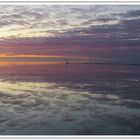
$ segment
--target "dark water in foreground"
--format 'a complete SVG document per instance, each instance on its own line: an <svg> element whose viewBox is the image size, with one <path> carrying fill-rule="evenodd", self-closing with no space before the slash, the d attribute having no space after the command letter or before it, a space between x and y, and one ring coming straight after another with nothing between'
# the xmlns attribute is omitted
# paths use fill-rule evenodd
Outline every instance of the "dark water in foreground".
<svg viewBox="0 0 140 140"><path fill-rule="evenodd" d="M42 134L46 135L55 134L70 134L78 135L87 134L122 134L140 134L140 66L98 65L86 65L82 64L78 65L73 64L69 65L59 64L31 64L29 65L9 64L7 65L0 65L0 134Z"/></svg>

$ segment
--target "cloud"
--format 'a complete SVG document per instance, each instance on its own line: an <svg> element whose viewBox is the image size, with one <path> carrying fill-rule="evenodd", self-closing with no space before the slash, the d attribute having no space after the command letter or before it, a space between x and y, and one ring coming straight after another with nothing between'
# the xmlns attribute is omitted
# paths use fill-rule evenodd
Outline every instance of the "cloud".
<svg viewBox="0 0 140 140"><path fill-rule="evenodd" d="M109 17L102 16L104 17L100 17L95 20L98 22L103 22L103 23L111 21L118 20L117 18Z"/></svg>
<svg viewBox="0 0 140 140"><path fill-rule="evenodd" d="M140 19L135 19L131 20L120 20L120 22L116 24L106 25L100 25L84 27L74 28L64 32L63 33L59 33L52 37L46 37L28 38L24 38L16 39L12 38L8 41L7 39L6 42L9 45L13 44L13 46L17 46L17 47L14 51L20 53L20 51L26 53L30 52L40 54L44 54L67 55L71 55L92 56L112 58L119 59L117 60L125 63L126 62L139 63L139 49L140 41L139 37L140 37L139 23ZM18 46L33 46L28 49L28 47L21 48ZM5 43L2 44L6 45ZM37 46L36 48L34 47ZM32 51L29 50L31 49Z"/></svg>
<svg viewBox="0 0 140 140"><path fill-rule="evenodd" d="M140 20L138 16L139 14L139 7L129 6L124 7L110 6L92 6L88 5L84 6L80 5L58 6L60 5L54 6L49 5L45 6L40 5L38 6L23 6L7 7L7 13L0 14L3 18L0 22L0 27L13 25L22 25L22 32L21 27L15 28L10 29L5 31L6 32L19 31L17 37L17 34L12 34L8 37L4 36L0 41L1 53L22 54L36 54L65 55L98 56L101 57L120 58L124 60L132 58L136 60L138 59L138 55L140 42L140 29L139 31ZM23 32L24 34L20 36Z"/></svg>
<svg viewBox="0 0 140 140"><path fill-rule="evenodd" d="M122 17L128 17L126 18L135 17L139 17L140 15L140 10L130 10L126 12L121 14Z"/></svg>

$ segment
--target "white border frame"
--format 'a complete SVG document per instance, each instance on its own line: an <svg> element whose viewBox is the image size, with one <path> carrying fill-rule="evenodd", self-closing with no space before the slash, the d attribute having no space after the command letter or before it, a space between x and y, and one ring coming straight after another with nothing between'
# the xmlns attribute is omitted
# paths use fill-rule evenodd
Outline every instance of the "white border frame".
<svg viewBox="0 0 140 140"><path fill-rule="evenodd" d="M67 1L63 0L21 0L15 1L11 0L7 1L9 0L3 0L5 1L0 0L0 5L24 5L22 4L27 5L43 5L41 4L46 5L140 5L140 0L133 0L135 1L130 0L126 1L127 0L120 1L122 0L114 0L116 1L108 0L97 0L99 1L91 0L66 0Z"/></svg>

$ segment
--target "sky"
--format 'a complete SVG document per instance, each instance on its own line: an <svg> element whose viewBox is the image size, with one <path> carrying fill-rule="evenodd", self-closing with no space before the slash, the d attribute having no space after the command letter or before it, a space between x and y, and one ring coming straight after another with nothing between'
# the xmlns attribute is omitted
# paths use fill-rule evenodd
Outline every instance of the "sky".
<svg viewBox="0 0 140 140"><path fill-rule="evenodd" d="M92 58L96 60L99 59L104 61L108 61L128 63L140 63L140 5L0 5L0 60L6 59L13 59L13 60L21 58L23 59L28 58L40 58L45 57L58 58L62 57L63 58L68 57L75 58Z"/></svg>

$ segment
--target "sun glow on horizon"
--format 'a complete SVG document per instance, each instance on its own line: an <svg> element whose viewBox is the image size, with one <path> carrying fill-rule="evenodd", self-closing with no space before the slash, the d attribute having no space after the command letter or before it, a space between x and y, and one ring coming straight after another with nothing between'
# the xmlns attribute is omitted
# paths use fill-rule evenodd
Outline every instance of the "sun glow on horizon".
<svg viewBox="0 0 140 140"><path fill-rule="evenodd" d="M71 63L75 63L79 62L77 63L89 62L90 59L94 60L93 56L92 58L86 57L80 57L76 56L78 57L70 56L64 56L48 55L12 55L0 54L0 65L35 65L52 64L64 64L66 63L66 59L69 63L73 62Z"/></svg>
<svg viewBox="0 0 140 140"><path fill-rule="evenodd" d="M15 55L17 54L14 55L13 53L13 55L9 54L0 54L0 58L65 58L69 59L74 58L78 58L82 60L88 60L90 58L94 59L93 58L95 57L91 57L77 56L69 56L55 55L38 55L26 54L28 55L20 54Z"/></svg>

